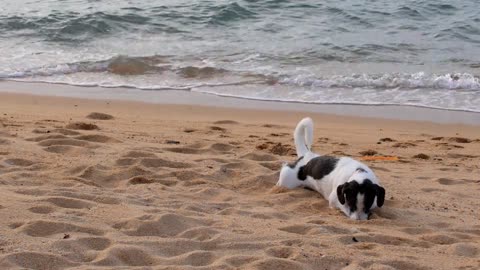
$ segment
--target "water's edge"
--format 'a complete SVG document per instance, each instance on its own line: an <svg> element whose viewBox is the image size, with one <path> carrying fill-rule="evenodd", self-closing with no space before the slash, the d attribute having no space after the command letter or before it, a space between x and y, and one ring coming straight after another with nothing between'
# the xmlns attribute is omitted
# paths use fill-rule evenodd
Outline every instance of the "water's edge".
<svg viewBox="0 0 480 270"><path fill-rule="evenodd" d="M311 104L287 102L251 100L231 97L225 97L195 92L173 90L167 91L142 91L140 96L138 89L120 88L83 87L53 84L0 81L0 92L37 95L44 96L54 96L91 99L133 101L160 104L197 105L216 107L243 109L272 110L277 111L308 112L348 116L398 120L421 121L445 124L460 124L480 126L480 113L457 111L452 111L418 107L392 105L372 106L368 105L328 104Z"/></svg>

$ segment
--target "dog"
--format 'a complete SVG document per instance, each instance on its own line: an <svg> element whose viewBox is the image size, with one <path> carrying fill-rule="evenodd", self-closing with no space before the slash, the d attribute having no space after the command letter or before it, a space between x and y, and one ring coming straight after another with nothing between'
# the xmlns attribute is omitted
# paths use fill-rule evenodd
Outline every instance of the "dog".
<svg viewBox="0 0 480 270"><path fill-rule="evenodd" d="M313 121L309 118L304 118L298 123L294 132L294 139L297 156L297 160L293 163L285 163L282 167L277 185L291 189L299 187L306 187L314 190L322 194L324 198L328 200L330 208L338 208L350 218L356 220L367 220L373 209L384 206L385 189L379 185L379 181L372 170L364 164L356 160L349 157L336 157L316 154L311 151L311 147L313 142Z"/></svg>

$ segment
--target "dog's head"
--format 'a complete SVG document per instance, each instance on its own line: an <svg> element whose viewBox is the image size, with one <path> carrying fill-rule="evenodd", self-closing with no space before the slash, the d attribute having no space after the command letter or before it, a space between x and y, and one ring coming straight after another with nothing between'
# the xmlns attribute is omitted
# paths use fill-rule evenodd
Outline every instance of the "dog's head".
<svg viewBox="0 0 480 270"><path fill-rule="evenodd" d="M337 196L339 201L344 207L344 211L351 219L360 220L366 220L369 216L374 208L383 206L385 195L385 189L379 185L372 183L371 179L365 178L369 175L361 173L363 174L354 174L349 181L337 187Z"/></svg>

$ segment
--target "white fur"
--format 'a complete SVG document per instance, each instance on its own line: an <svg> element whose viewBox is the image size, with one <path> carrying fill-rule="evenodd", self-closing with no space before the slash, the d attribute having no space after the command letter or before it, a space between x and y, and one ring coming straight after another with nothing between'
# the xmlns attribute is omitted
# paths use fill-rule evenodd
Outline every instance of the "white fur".
<svg viewBox="0 0 480 270"><path fill-rule="evenodd" d="M295 143L297 155L299 157L304 156L307 152L311 152L311 147L313 143L313 123L312 119L307 117L303 119L298 123L296 128L294 132Z"/></svg>
<svg viewBox="0 0 480 270"><path fill-rule="evenodd" d="M303 157L294 168L290 168L287 163L282 167L277 185L292 189L298 187L308 187L322 194L324 198L328 200L330 207L339 209L352 219L361 220L368 219L368 215L363 211L363 205L364 195L359 193L357 196L357 210L351 214L347 204L343 205L339 202L336 191L338 186L351 181L356 181L361 185L365 179L370 179L373 184L379 184L378 179L370 168L362 163L349 157L340 157L334 169L320 180L316 180L309 176L303 182L297 178L299 168L305 165L312 159L320 155L311 151L313 139L313 121L309 118L304 118L298 124L294 133L294 139L298 158ZM371 208L372 209L377 207L376 196L374 202ZM360 168L364 170L358 170Z"/></svg>

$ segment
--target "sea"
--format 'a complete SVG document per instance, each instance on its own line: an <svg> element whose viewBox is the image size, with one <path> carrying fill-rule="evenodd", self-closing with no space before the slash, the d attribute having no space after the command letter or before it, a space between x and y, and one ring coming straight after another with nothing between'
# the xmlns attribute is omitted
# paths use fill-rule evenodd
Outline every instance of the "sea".
<svg viewBox="0 0 480 270"><path fill-rule="evenodd" d="M453 1L449 0L342 0L247 0L237 1L215 0L14 0L3 0L0 9L0 80L76 85L79 92L86 87L96 86L115 89L126 87L138 90L138 95L150 91L180 90L249 99L325 104L401 105L463 111L480 112L480 10L478 0Z"/></svg>

